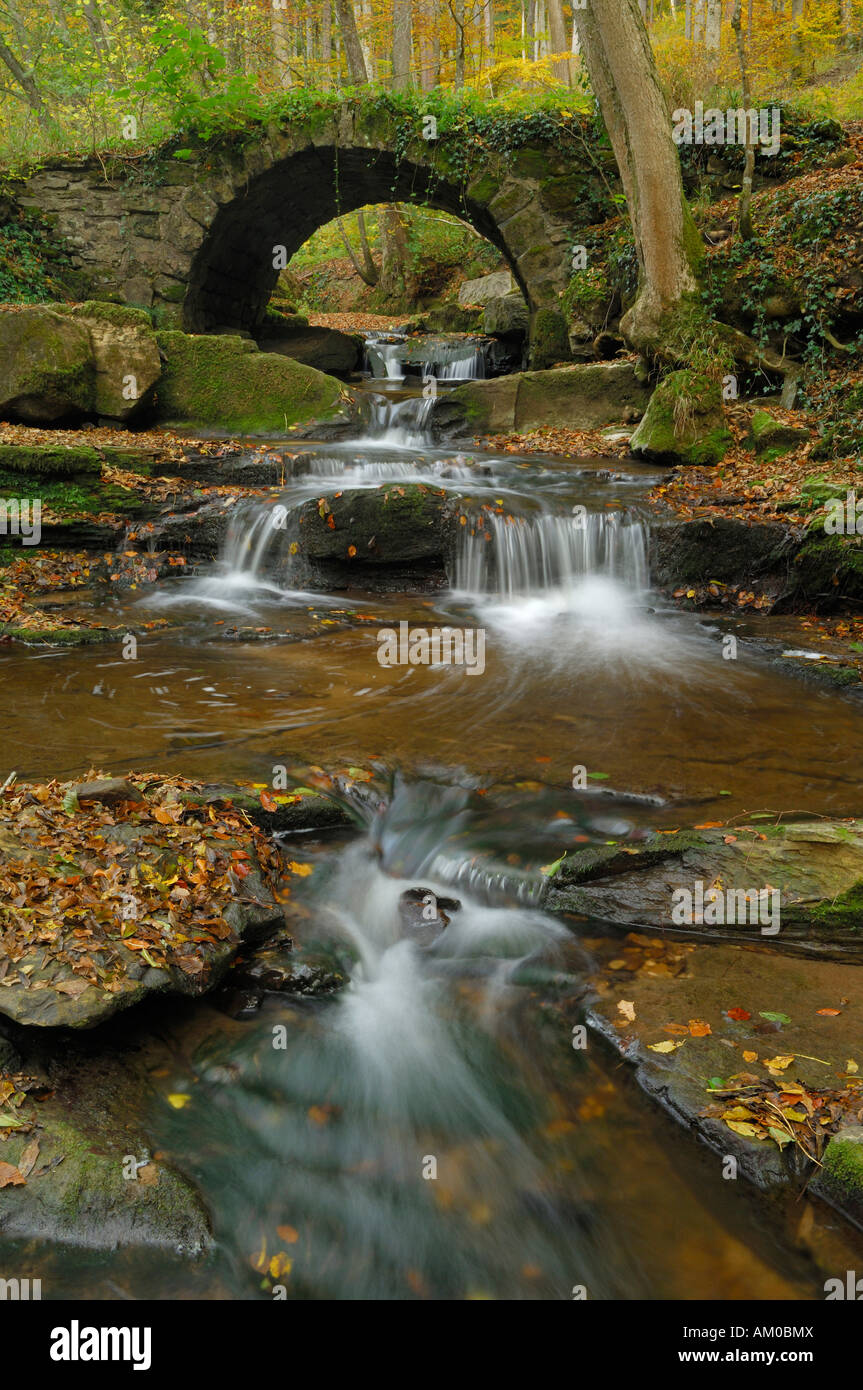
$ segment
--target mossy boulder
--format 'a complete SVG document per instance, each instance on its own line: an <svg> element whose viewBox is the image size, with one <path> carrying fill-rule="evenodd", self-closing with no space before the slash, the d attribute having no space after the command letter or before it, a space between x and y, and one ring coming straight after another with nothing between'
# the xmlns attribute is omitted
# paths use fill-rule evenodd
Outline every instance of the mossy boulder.
<svg viewBox="0 0 863 1390"><path fill-rule="evenodd" d="M471 381L459 386L436 402L432 417L436 428L447 434L467 433L478 434L523 431L551 427L584 430L635 422L647 405L650 392L638 379L632 362L577 365L550 370L521 373L490 380Z"/></svg>
<svg viewBox="0 0 863 1390"><path fill-rule="evenodd" d="M172 330L162 330L156 336L164 358L164 369L156 400L156 418L161 422L236 433L283 433L290 425L348 424L352 417L353 399L341 382L293 359L260 351L254 342L232 335L195 336Z"/></svg>
<svg viewBox="0 0 863 1390"><path fill-rule="evenodd" d="M782 422L766 411L757 411L752 419L750 429L750 438L757 454L764 456L770 461L784 456L808 440L808 431Z"/></svg>
<svg viewBox="0 0 863 1390"><path fill-rule="evenodd" d="M568 324L563 314L554 309L545 307L538 310L534 315L531 327L529 358L531 368L536 371L547 369L571 360L571 353Z"/></svg>
<svg viewBox="0 0 863 1390"><path fill-rule="evenodd" d="M92 348L94 372L92 410L97 415L126 422L147 412L161 374L161 364L158 344L148 315L144 310L98 301L88 301L74 306L54 306L58 312L72 318L88 331Z"/></svg>
<svg viewBox="0 0 863 1390"><path fill-rule="evenodd" d="M863 1124L845 1126L830 1142L823 1159L823 1164L811 1186L814 1193L828 1201L863 1227Z"/></svg>
<svg viewBox="0 0 863 1390"><path fill-rule="evenodd" d="M50 425L60 421L80 419L92 412L95 386L95 371L90 336L86 326L43 305L0 309L0 418L35 425Z"/></svg>
<svg viewBox="0 0 863 1390"><path fill-rule="evenodd" d="M311 327L304 323L295 327L270 321L263 326L258 339L262 351L282 355L325 373L346 376L358 368L362 360L363 338L359 336L324 327Z"/></svg>
<svg viewBox="0 0 863 1390"><path fill-rule="evenodd" d="M657 387L642 420L631 441L631 450L634 455L662 463L708 466L719 463L733 442L725 420L720 385L687 369L669 373Z"/></svg>
<svg viewBox="0 0 863 1390"><path fill-rule="evenodd" d="M101 460L97 452L85 445L67 446L39 446L23 444L0 445L0 472L20 473L29 477L53 477L66 478L86 476L98 476L101 469Z"/></svg>
<svg viewBox="0 0 863 1390"><path fill-rule="evenodd" d="M654 529L652 545L652 574L657 583L668 586L683 584L701 585L715 580L727 584L751 584L757 581L762 585L774 576L780 589L784 586L797 543L787 528L777 523L749 525L742 521L721 517L696 519Z"/></svg>

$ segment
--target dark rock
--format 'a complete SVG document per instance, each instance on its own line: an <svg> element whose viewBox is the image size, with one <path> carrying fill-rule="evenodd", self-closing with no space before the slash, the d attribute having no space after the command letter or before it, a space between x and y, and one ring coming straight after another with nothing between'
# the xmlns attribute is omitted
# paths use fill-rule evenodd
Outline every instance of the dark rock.
<svg viewBox="0 0 863 1390"><path fill-rule="evenodd" d="M120 778L111 778L75 784L74 791L79 802L97 801L109 807L125 801L142 802L144 798L139 790L129 782Z"/></svg>
<svg viewBox="0 0 863 1390"><path fill-rule="evenodd" d="M259 342L263 351L289 357L321 372L341 377L348 376L360 366L362 358L362 338L356 335L349 335L330 328L303 326L292 328L278 324L268 324L259 336Z"/></svg>
<svg viewBox="0 0 863 1390"><path fill-rule="evenodd" d="M433 945L449 924L452 915L462 907L458 900L436 895L431 889L418 887L407 890L400 895L398 908L403 936L425 949Z"/></svg>

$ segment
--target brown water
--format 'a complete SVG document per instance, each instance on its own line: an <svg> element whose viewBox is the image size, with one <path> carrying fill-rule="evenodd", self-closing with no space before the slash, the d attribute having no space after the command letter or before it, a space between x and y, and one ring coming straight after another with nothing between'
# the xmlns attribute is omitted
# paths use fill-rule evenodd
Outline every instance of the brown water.
<svg viewBox="0 0 863 1390"><path fill-rule="evenodd" d="M396 939L397 894L418 881L446 890L443 860L469 862L481 841L494 847L495 861L534 865L576 840L762 810L816 814L859 814L863 727L854 702L787 678L742 642L737 661L724 660L720 630L667 610L630 572L537 573L533 585L443 592L432 598L354 593L304 598L265 571L249 572L239 550L209 574L114 599L100 609L133 624L168 615L168 631L140 636L137 660L124 661L115 646L61 651L0 649L4 767L26 778L161 768L205 779L270 783L277 765L383 763L406 774L376 842L309 843L308 934L349 948L355 961L351 989L329 1001L269 1001L251 1023L229 1020L209 1004L166 1008L148 1047L155 1091L147 1117L153 1144L198 1181L215 1215L217 1252L197 1266L139 1251L92 1255L15 1248L42 1272L53 1297L271 1297L251 1257L283 1248L277 1227L293 1227L291 1297L569 1298L579 1284L594 1298L819 1298L825 1269L857 1268L861 1243L827 1210L804 1201L766 1209L660 1115L597 1041L583 1055L570 1048L570 1028L589 963L566 929L514 900L503 875L494 894L468 879L457 936L429 958ZM576 504L643 517L649 470L602 479L620 463L488 460L492 475L476 496L505 496L514 513L564 519ZM377 629L400 623L485 628L485 671L379 665ZM488 786L496 810L479 834L458 785ZM421 476L434 477L435 450L398 454ZM542 521L542 557L562 555L556 523ZM536 561L523 532L505 575ZM272 628L263 640L226 640L229 626ZM570 788L575 765L594 775L590 796ZM287 1024L287 1050L273 1050L273 1025ZM347 485L337 466L313 490ZM165 1099L180 1090L192 1099L178 1112ZM363 626L342 627L346 612L363 614ZM438 1164L433 1181L422 1173L429 1156Z"/></svg>

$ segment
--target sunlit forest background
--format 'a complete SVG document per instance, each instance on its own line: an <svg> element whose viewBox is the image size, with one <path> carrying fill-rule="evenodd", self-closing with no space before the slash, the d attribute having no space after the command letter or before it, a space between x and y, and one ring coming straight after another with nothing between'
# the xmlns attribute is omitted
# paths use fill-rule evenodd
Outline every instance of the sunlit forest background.
<svg viewBox="0 0 863 1390"><path fill-rule="evenodd" d="M0 155L6 163L59 151L135 150L184 131L204 134L275 110L288 98L296 102L365 82L393 92L449 94L460 103L499 101L515 107L565 99L571 106L589 106L591 98L579 56L570 0L318 0L169 0L4 0L0 5ZM863 115L863 79L860 68L861 0L749 0L745 7L753 97L794 98L808 109L848 119ZM686 106L698 98L737 101L740 82L728 4L717 0L641 0L669 103Z"/></svg>

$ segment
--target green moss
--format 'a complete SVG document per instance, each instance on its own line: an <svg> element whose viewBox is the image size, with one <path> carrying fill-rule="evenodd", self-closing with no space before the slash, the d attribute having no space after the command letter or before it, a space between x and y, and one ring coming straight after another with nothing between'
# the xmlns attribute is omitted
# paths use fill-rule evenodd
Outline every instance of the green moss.
<svg viewBox="0 0 863 1390"><path fill-rule="evenodd" d="M339 381L287 357L258 352L255 343L233 336L194 336L169 330L156 334L166 360L158 390L156 412L159 420L242 433L275 432L294 424L337 419L342 415L349 399Z"/></svg>
<svg viewBox="0 0 863 1390"><path fill-rule="evenodd" d="M533 370L542 370L563 362L570 362L571 356L566 320L559 311L549 308L541 308L535 314L531 328L530 347L530 363Z"/></svg>
<svg viewBox="0 0 863 1390"><path fill-rule="evenodd" d="M795 590L806 599L821 608L834 608L849 600L859 603L863 598L863 537L826 534L823 529L823 518L819 516L814 519L803 545L795 558Z"/></svg>
<svg viewBox="0 0 863 1390"><path fill-rule="evenodd" d="M60 477L77 476L85 474L100 474L101 462L95 450L83 445L70 448L58 446L34 446L23 444L0 445L0 470L18 474Z"/></svg>
<svg viewBox="0 0 863 1390"><path fill-rule="evenodd" d="M81 627L71 628L60 627L42 630L29 628L24 626L3 627L2 635L29 645L73 647L121 640L123 632L105 629Z"/></svg>
<svg viewBox="0 0 863 1390"><path fill-rule="evenodd" d="M662 380L651 398L646 412L631 440L632 451L656 460L711 467L721 461L734 440L724 421L720 385L707 376L686 369L669 374Z"/></svg>
<svg viewBox="0 0 863 1390"><path fill-rule="evenodd" d="M151 315L145 310L103 300L88 300L81 303L71 304L55 303L48 306L56 312L75 318L89 318L99 320L117 327L130 326L151 328Z"/></svg>

